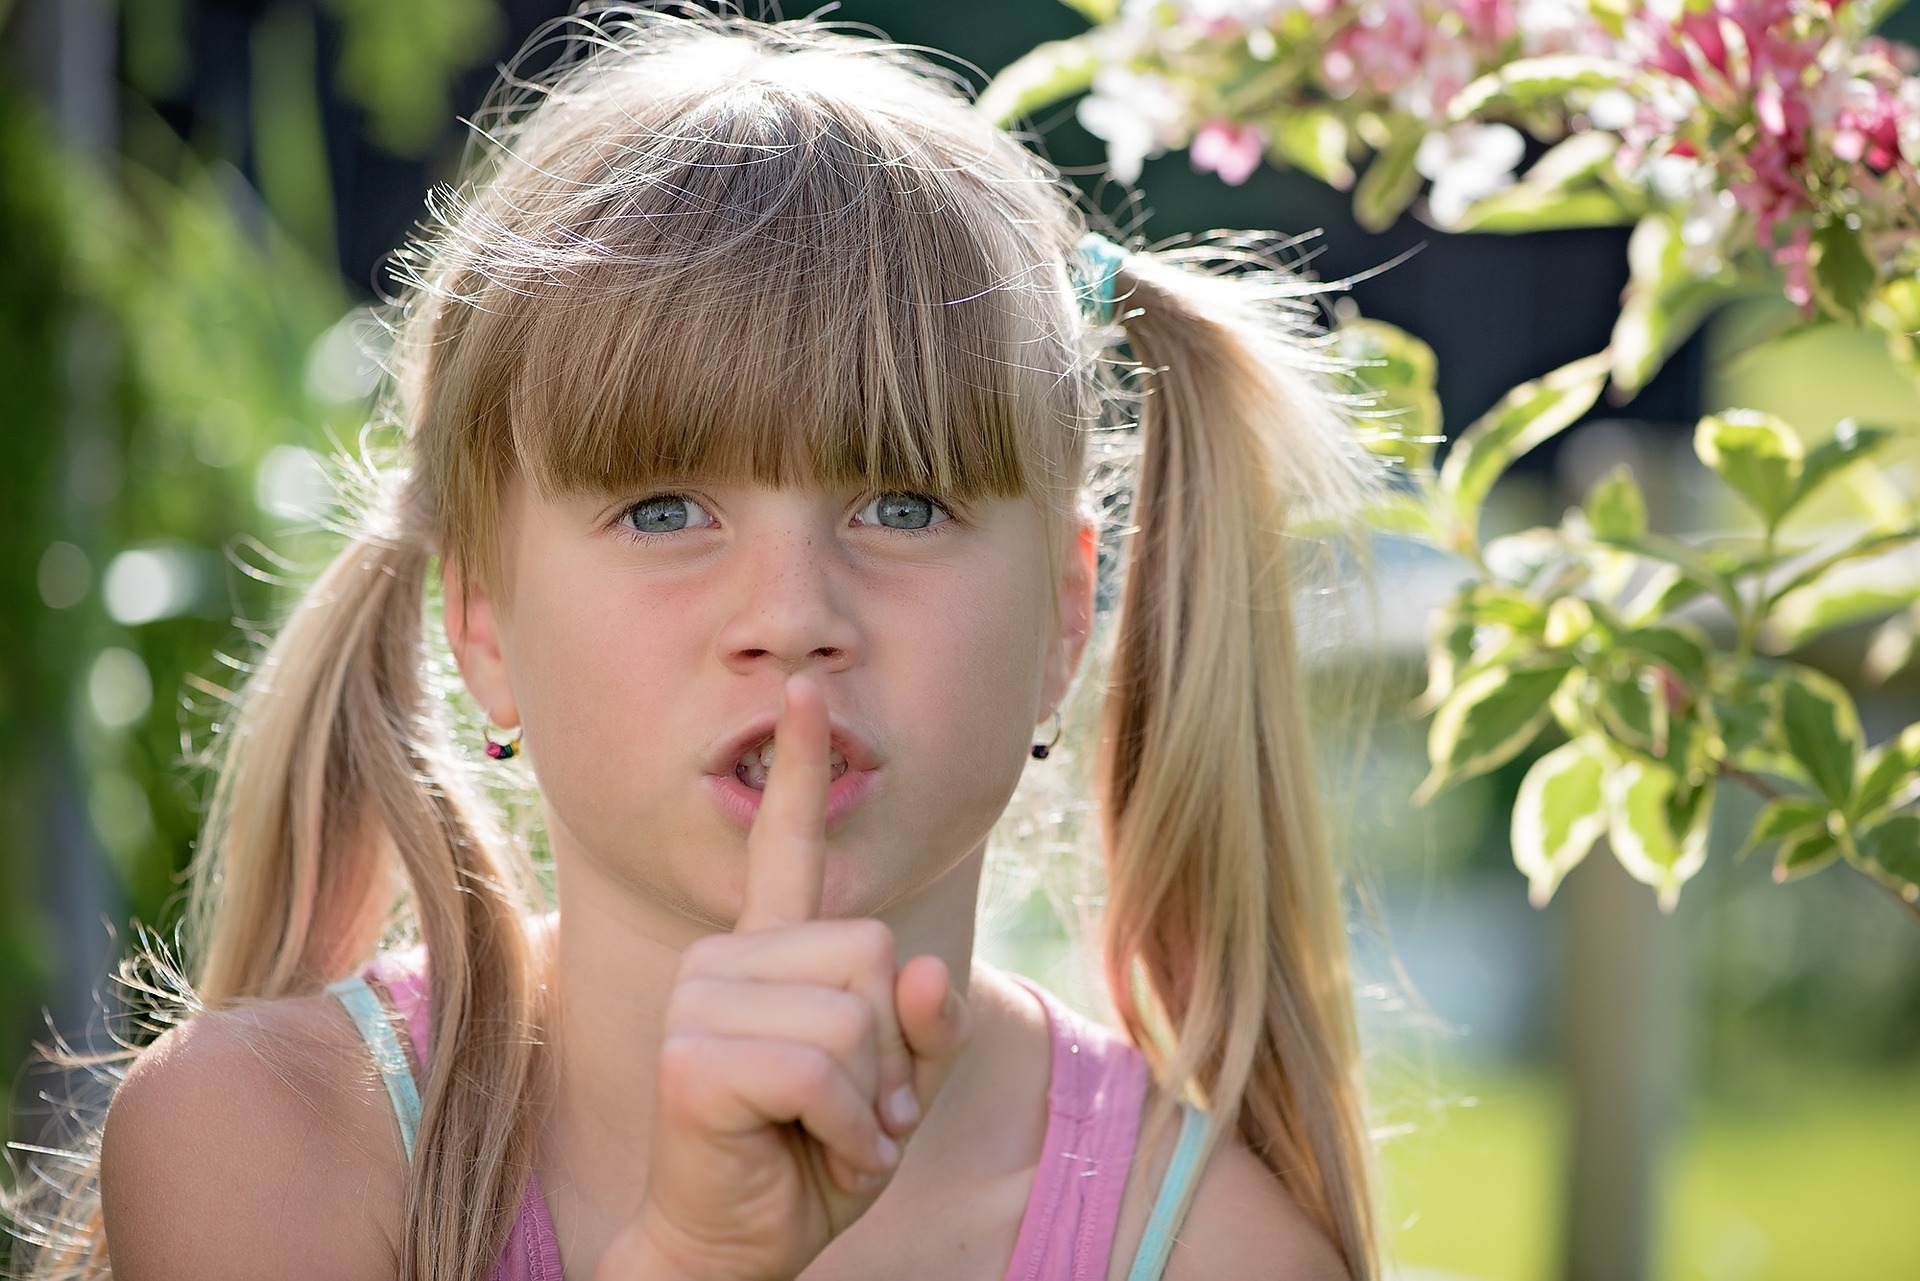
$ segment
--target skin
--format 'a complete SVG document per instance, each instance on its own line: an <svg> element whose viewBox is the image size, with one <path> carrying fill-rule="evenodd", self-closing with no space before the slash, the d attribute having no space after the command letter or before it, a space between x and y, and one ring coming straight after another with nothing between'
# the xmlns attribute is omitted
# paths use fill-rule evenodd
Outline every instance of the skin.
<svg viewBox="0 0 1920 1281"><path fill-rule="evenodd" d="M1023 499L985 503L911 531L882 527L868 494L713 485L684 488L683 530L634 539L631 502L515 497L508 565L511 605L450 581L451 640L468 685L498 725L519 725L548 806L562 921L556 953L560 1054L552 1149L566 1188L627 1188L627 1202L556 1191L556 1228L578 1235L577 1256L671 1254L665 1275L790 1276L856 1216L893 1171L878 1143L883 1125L894 1145L912 1129L879 1109L915 1083L914 1112L928 1107L967 1026L973 908L987 833L1007 802L1035 725L1063 697L1091 621L1091 572L1081 557L1056 609L1046 578L1030 573L1043 546L1040 513ZM789 694L768 794L750 835L717 808L699 783L704 767L742 727L778 708ZM684 1170L659 1180L662 1141L737 1127L757 1114L761 1130L731 1164L713 1159L714 1203L746 1208L745 1186L770 1200L722 1221L699 1221L690 1200L633 1202L643 1187L688 1187ZM880 762L874 790L827 833L818 808L826 779L824 725L828 713L853 730ZM774 1187L740 1181L785 1147L767 1127L801 1102L775 1092L825 1058L847 1067L814 1087L841 1105L819 1102L804 1131L839 1142L798 1152ZM933 1063L911 1054L897 1009L936 1017L952 991L951 1027L921 1023ZM662 1064L654 1116L627 1107L636 1060ZM779 1250L742 1251L740 1241L776 1236L804 1218L810 1227ZM635 771L631 726L647 726L645 761L670 767ZM808 1174L853 1199L801 1196ZM849 1091L866 1099L866 1128L847 1115ZM637 858L629 832L663 833ZM646 1231L605 1232L624 1213ZM601 1275L652 1274L640 1264ZM898 970L898 956L930 958Z"/></svg>
<svg viewBox="0 0 1920 1281"><path fill-rule="evenodd" d="M553 1092L540 1103L537 1165L570 1276L613 1280L997 1275L1005 1270L1043 1139L1050 1050L1044 1016L1029 993L970 962L975 901L987 832L1005 805L1035 730L1064 696L1091 626L1094 542L1084 530L1050 583L1039 513L1023 499L983 503L916 534L876 523L871 494L735 485L679 488L701 511L684 528L638 540L624 524L639 494L614 502L511 494L504 598L446 573L448 635L468 688L496 725L519 726L546 803L563 927L551 934ZM134 1280L255 1275L265 1255L287 1276L393 1277L406 1172L383 1096L338 1002L323 997L204 1017L165 1037L135 1063L108 1119L101 1183L116 1274ZM1210 1161L1167 1276L1344 1277L1333 1251L1247 1150L1228 1143ZM777 754L758 813L748 828L716 806L703 775L740 729L778 714ZM878 768L862 804L827 822L829 724L857 734ZM1124 1276L1167 1151L1141 1152L1126 1194L1111 1276Z"/></svg>

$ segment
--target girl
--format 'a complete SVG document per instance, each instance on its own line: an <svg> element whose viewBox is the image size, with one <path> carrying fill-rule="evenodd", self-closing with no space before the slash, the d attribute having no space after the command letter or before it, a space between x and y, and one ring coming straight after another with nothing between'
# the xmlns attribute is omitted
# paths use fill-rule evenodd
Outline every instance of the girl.
<svg viewBox="0 0 1920 1281"><path fill-rule="evenodd" d="M579 57L496 114L462 192L437 201L398 328L395 401L407 449L360 533L311 589L253 675L227 737L192 899L197 1015L138 1055L106 1118L96 1189L43 1228L33 1275L177 1278L587 1278L1372 1278L1365 1135L1339 905L1318 818L1289 608L1289 517L1345 509L1363 482L1313 346L1294 337L1304 287L1270 270L1211 272L1204 254L1128 252L1092 237L1056 174L973 112L961 89L904 50L822 27L611 9L566 23ZM1029 755L1044 757L1094 623L1097 529L1082 498L1114 384L1099 350L1121 335L1145 372L1124 579L1097 737L1095 794L1106 873L1105 972L1121 1035L1084 1023L1036 987L970 962L983 852ZM494 726L486 755L524 753L538 780L553 863L552 903L471 784L472 745L449 743L422 636L432 575L460 677ZM414 952L380 952L398 922L421 940Z"/></svg>

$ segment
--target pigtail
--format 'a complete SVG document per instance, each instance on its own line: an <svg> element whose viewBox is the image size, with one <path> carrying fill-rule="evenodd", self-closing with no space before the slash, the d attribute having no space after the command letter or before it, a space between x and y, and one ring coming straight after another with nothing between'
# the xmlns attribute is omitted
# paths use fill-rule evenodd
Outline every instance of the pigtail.
<svg viewBox="0 0 1920 1281"><path fill-rule="evenodd" d="M405 489L394 531L353 540L312 586L258 666L229 728L189 920L199 962L198 997L207 1007L310 993L365 963L385 932L404 887L432 964L431 1042L403 1253L405 1278L482 1278L496 1256L530 1177L531 1133L524 1106L532 1075L537 980L524 916L533 906L529 871L514 859L462 779L433 708L424 635L431 501L417 483Z"/></svg>
<svg viewBox="0 0 1920 1281"><path fill-rule="evenodd" d="M1144 373L1138 468L1131 508L1131 540L1095 770L1108 879L1104 964L1119 1017L1164 1080L1211 1109L1216 1137L1232 1125L1342 1252L1357 1281L1376 1276L1367 1167L1368 1144L1339 895L1317 807L1317 784L1291 612L1296 547L1288 522L1352 511L1365 477L1315 365L1330 366L1291 334L1303 287L1273 273L1212 274L1180 264L1203 261L1201 251L1127 256L1114 283L1125 336Z"/></svg>

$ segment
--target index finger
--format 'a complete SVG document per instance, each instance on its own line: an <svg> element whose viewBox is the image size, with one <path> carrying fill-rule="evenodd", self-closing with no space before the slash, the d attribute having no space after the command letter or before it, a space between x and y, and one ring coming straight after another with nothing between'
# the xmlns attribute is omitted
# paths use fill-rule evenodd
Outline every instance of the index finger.
<svg viewBox="0 0 1920 1281"><path fill-rule="evenodd" d="M825 815L830 776L830 733L823 695L815 681L795 675L786 681L780 718L775 730L775 750L761 804L748 835L746 886L735 932L775 928L815 919L820 911L826 844Z"/></svg>

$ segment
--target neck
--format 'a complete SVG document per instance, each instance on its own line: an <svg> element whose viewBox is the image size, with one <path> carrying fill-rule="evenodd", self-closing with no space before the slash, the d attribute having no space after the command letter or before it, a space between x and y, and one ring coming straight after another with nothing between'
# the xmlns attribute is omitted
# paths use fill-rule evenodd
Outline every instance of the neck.
<svg viewBox="0 0 1920 1281"><path fill-rule="evenodd" d="M561 1241L575 1243L568 1267L597 1258L604 1241L636 1212L645 1192L652 1104L665 1015L682 950L716 928L613 881L586 859L566 859L555 831L560 927L551 933L547 1040L552 1076L536 1161ZM963 996L971 977L977 890L984 858L984 844L933 883L871 913L892 927L901 961L924 953L941 957Z"/></svg>

